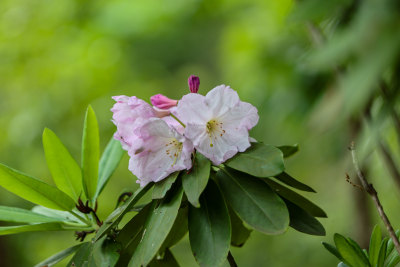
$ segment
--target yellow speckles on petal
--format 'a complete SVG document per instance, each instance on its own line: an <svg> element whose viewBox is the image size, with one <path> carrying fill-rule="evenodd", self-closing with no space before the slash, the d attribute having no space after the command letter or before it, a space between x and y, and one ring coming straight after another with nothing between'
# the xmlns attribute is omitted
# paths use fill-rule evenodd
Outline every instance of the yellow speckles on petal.
<svg viewBox="0 0 400 267"><path fill-rule="evenodd" d="M208 121L206 125L206 131L209 137L210 141L210 147L213 147L213 138L214 140L218 137L222 137L226 132L223 128L223 123L215 119L211 119L213 120Z"/></svg>

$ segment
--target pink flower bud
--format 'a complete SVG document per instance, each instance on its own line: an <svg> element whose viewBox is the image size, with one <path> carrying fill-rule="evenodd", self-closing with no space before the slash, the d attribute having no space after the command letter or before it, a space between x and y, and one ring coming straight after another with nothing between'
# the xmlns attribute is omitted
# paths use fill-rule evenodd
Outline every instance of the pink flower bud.
<svg viewBox="0 0 400 267"><path fill-rule="evenodd" d="M152 105L160 109L169 109L177 105L178 101L176 100L170 99L167 97L161 94L156 94L158 95L155 95L150 98Z"/></svg>
<svg viewBox="0 0 400 267"><path fill-rule="evenodd" d="M192 93L197 93L199 88L200 82L199 77L194 75L192 75L188 78L188 82L189 88L191 92Z"/></svg>

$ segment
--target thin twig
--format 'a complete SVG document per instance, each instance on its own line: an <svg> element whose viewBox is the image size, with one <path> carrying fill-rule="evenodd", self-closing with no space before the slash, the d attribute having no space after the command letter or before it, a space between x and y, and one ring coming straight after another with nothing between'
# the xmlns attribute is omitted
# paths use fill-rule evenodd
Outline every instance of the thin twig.
<svg viewBox="0 0 400 267"><path fill-rule="evenodd" d="M227 258L229 263L231 267L238 267L238 266L233 257L233 256L229 250L229 252Z"/></svg>
<svg viewBox="0 0 400 267"><path fill-rule="evenodd" d="M354 142L352 142L349 148L350 149L353 161L353 164L356 170L357 175L364 189L371 197L377 209L380 216L386 227L399 255L400 255L400 245L399 241L396 236L395 232L388 218L383 209L383 207L379 200L377 192L374 188L372 184L369 184L365 177L360 169L356 155Z"/></svg>

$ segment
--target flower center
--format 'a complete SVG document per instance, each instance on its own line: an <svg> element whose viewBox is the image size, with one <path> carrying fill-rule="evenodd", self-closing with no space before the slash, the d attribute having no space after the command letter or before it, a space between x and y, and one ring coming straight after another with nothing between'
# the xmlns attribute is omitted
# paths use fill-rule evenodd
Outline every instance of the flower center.
<svg viewBox="0 0 400 267"><path fill-rule="evenodd" d="M165 144L166 149L165 151L167 156L174 160L171 166L174 166L177 161L177 160L180 155L183 148L183 143L178 141L177 139L171 139L170 141Z"/></svg>
<svg viewBox="0 0 400 267"><path fill-rule="evenodd" d="M225 134L225 130L223 128L223 123L216 120L217 119L213 119L209 121L208 121L206 125L206 130L210 140L210 147L213 147L213 139L215 140L218 136L221 137Z"/></svg>

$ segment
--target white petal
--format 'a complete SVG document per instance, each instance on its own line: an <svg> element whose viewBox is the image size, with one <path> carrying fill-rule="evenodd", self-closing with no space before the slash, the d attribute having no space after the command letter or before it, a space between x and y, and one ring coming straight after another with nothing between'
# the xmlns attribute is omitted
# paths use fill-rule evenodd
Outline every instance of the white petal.
<svg viewBox="0 0 400 267"><path fill-rule="evenodd" d="M205 101L205 97L199 94L195 93L190 93L184 96L179 100L176 109L173 109L170 111L184 123L186 124L190 122L193 123L205 123L211 119L212 114L210 110Z"/></svg>
<svg viewBox="0 0 400 267"><path fill-rule="evenodd" d="M237 128L241 128L243 127L249 130L255 126L258 122L259 118L257 109L252 105L248 103L240 101L237 105L230 109L227 113L223 114L220 118L224 123L226 125L231 125L228 127Z"/></svg>
<svg viewBox="0 0 400 267"><path fill-rule="evenodd" d="M214 116L220 116L239 103L239 97L236 91L235 91L228 86L224 85L221 85L216 87L207 93L206 97L206 103L212 112Z"/></svg>

